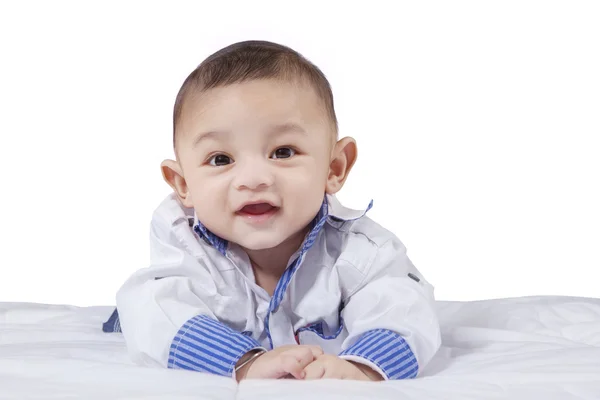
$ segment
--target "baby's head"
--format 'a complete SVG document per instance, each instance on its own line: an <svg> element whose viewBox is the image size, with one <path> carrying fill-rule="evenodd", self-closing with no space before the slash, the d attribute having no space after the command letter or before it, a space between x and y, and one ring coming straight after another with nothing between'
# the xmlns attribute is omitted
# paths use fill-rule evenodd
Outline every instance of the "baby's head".
<svg viewBox="0 0 600 400"><path fill-rule="evenodd" d="M337 139L337 122L330 85L319 69L292 49L271 42L250 41L233 44L208 57L185 80L176 98L173 117L173 138L176 160L165 160L161 165L164 178L174 190L184 206L194 208L198 218L212 233L250 250L270 249L288 240L302 240L311 222L318 212L326 194L334 194L341 189L356 158L356 144L352 138Z"/></svg>

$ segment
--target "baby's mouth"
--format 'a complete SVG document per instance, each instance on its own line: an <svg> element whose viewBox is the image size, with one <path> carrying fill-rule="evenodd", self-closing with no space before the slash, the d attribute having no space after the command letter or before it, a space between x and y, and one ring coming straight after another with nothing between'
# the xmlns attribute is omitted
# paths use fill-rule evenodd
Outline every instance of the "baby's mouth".
<svg viewBox="0 0 600 400"><path fill-rule="evenodd" d="M278 208L267 203L259 203L257 204L253 204L247 205L242 208L238 211L239 214L248 215L260 215L276 211Z"/></svg>

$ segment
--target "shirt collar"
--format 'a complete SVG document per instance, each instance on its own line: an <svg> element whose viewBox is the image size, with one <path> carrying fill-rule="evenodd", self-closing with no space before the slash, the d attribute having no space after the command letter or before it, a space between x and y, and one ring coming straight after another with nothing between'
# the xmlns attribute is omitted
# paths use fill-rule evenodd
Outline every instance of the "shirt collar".
<svg viewBox="0 0 600 400"><path fill-rule="evenodd" d="M373 200L372 199L365 210L354 210L343 206L335 196L331 195L325 195L323 202L319 211L311 223L311 229L304 240L301 251L302 254L312 246L322 228L329 218L335 221L351 221L356 220L362 217L372 208ZM194 231L199 237L219 251L224 256L228 247L228 241L216 235L208 230L198 219L194 212Z"/></svg>
<svg viewBox="0 0 600 400"><path fill-rule="evenodd" d="M326 195L326 200L329 206L328 211L329 217L334 220L347 222L357 220L361 218L372 208L373 204L373 200L371 200L366 209L360 210L351 209L346 207L342 205L338 199L333 195Z"/></svg>

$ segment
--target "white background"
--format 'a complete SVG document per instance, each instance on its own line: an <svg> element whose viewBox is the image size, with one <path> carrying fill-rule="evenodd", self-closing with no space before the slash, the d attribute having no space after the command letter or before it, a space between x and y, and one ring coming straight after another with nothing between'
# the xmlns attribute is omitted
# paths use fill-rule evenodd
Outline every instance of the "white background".
<svg viewBox="0 0 600 400"><path fill-rule="evenodd" d="M354 136L359 143L359 160L339 198L348 205L359 209L374 199L370 216L396 233L408 248L409 257L435 286L439 300L465 300L545 294L599 297L600 257L600 6L593 1L411 2L252 2L211 1L117 2L102 1L4 2L0 4L0 273L0 300L109 306L124 279L148 262L148 228L152 211L170 190L160 176L159 162L172 156L171 115L175 96L186 75L209 54L238 40L266 39L292 46L322 68L333 86L342 136Z"/></svg>

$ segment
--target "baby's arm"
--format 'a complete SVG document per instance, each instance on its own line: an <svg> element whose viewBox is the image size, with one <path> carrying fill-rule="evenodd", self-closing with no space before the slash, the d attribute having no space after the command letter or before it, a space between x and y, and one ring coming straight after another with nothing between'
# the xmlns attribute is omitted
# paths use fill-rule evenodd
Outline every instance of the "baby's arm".
<svg viewBox="0 0 600 400"><path fill-rule="evenodd" d="M151 256L151 267L136 271L117 292L117 305L122 329L131 358L138 364L199 371L226 376L233 376L235 364L249 351L261 349L260 344L254 339L234 330L218 321L207 304L218 295L216 285L202 261L177 246L169 224L158 216L154 216L150 234Z"/></svg>
<svg viewBox="0 0 600 400"><path fill-rule="evenodd" d="M403 379L415 377L422 368L429 362L440 347L441 341L439 324L434 309L433 289L418 272L406 254L406 248L396 237L379 247L377 254L371 264L365 271L364 279L349 295L344 309L341 314L349 334L342 346L341 358L370 367L385 379Z"/></svg>
<svg viewBox="0 0 600 400"><path fill-rule="evenodd" d="M200 298L191 293L189 280L180 276L167 277L157 280L142 280L144 272L140 272L130 279L119 293L117 304L120 315L122 329L130 353L136 362L142 364L153 364L174 369L184 369L232 377L238 381L248 378L277 379L290 374L299 379L303 379L303 369L323 352L319 349L308 346L293 346L266 352L257 341L234 330L217 320ZM190 314L197 314L184 323L176 329Z"/></svg>

